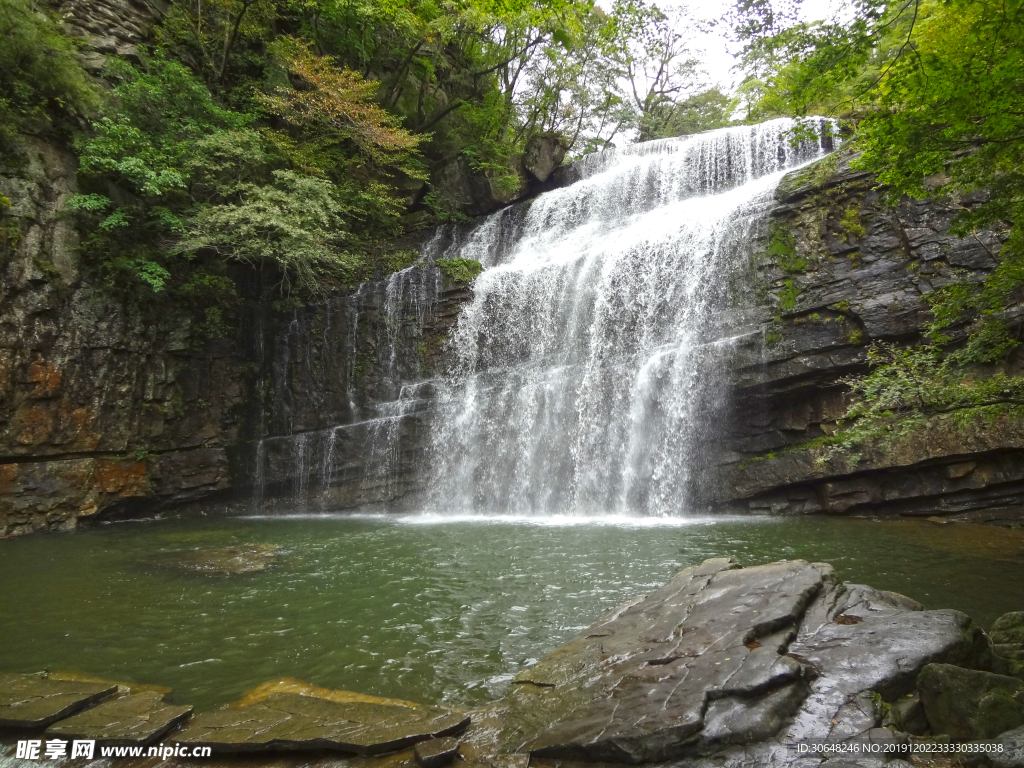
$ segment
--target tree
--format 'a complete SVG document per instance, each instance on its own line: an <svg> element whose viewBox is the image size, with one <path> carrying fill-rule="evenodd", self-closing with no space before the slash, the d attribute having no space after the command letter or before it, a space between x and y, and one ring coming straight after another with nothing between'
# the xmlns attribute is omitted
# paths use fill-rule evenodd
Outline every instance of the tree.
<svg viewBox="0 0 1024 768"><path fill-rule="evenodd" d="M647 6L642 0L617 0L613 12L620 42L611 52L635 115L635 126L638 132L638 140L643 141L664 134L665 124L677 102L701 90L704 86L704 76L697 59L686 41L682 30L692 22L685 11L677 9L669 16L654 5Z"/></svg>

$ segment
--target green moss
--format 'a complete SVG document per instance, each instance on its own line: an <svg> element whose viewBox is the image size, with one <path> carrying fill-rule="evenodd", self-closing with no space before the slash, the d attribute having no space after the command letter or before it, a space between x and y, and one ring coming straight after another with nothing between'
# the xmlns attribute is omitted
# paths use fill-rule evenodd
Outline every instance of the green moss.
<svg viewBox="0 0 1024 768"><path fill-rule="evenodd" d="M788 272L805 272L809 263L798 255L795 240L793 233L780 222L772 221L769 228L769 237L767 253L769 259L775 261L782 270Z"/></svg>
<svg viewBox="0 0 1024 768"><path fill-rule="evenodd" d="M844 241L849 242L850 237L862 238L866 233L866 229L860 220L859 211L859 207L855 202L845 211L840 221L840 226L844 233Z"/></svg>
<svg viewBox="0 0 1024 768"><path fill-rule="evenodd" d="M832 178L838 169L839 159L837 155L832 154L799 171L789 174L783 178L778 187L777 195L783 199L804 187L820 188Z"/></svg>
<svg viewBox="0 0 1024 768"><path fill-rule="evenodd" d="M849 343L860 346L866 344L866 336L862 328L854 328L849 331L848 337Z"/></svg>
<svg viewBox="0 0 1024 768"><path fill-rule="evenodd" d="M455 258L451 259L437 259L435 263L441 271L455 282L464 283L472 282L480 273L483 269L482 265L476 260L460 258Z"/></svg>
<svg viewBox="0 0 1024 768"><path fill-rule="evenodd" d="M839 158L837 154L832 154L811 165L808 169L813 184L819 187L828 182L837 173L839 162Z"/></svg>

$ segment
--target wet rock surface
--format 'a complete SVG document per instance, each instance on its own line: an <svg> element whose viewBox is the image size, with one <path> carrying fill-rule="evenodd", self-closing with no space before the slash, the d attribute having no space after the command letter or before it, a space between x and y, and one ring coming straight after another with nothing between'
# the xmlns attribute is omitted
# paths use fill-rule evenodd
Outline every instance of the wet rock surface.
<svg viewBox="0 0 1024 768"><path fill-rule="evenodd" d="M459 743L457 739L450 737L434 739L417 743L415 747L415 757L418 764L424 768L439 768L453 762L458 755Z"/></svg>
<svg viewBox="0 0 1024 768"><path fill-rule="evenodd" d="M828 565L791 561L740 569L728 560L711 560L682 572L655 593L600 620L568 644L519 675L504 698L474 715L474 723L463 739L466 759L485 763L489 755L530 753L536 758L623 763L678 761L677 765L763 766L796 764L798 743L894 738L894 731L880 728L888 703L912 691L919 671L931 661L983 666L992 662L986 635L957 611L926 611L908 598L862 586L841 584Z"/></svg>
<svg viewBox="0 0 1024 768"><path fill-rule="evenodd" d="M237 575L261 572L266 570L275 564L285 552L283 548L266 544L247 544L216 548L207 548L171 553L157 560L157 565L187 572L215 575Z"/></svg>
<svg viewBox="0 0 1024 768"><path fill-rule="evenodd" d="M568 768L598 762L613 765L653 763L673 768L831 768L905 765L883 752L824 756L800 750L815 743L892 745L931 739L1002 744L1004 748L970 764L1018 767L1023 738L1015 715L1024 704L1024 684L1009 661L993 653L991 640L961 612L925 609L900 594L840 582L830 565L791 560L744 568L721 558L684 570L652 594L620 607L520 674L502 698L472 713L312 685L290 677L267 681L225 708L200 714L179 726L189 708L168 706L162 688L31 675L0 675L0 716L10 723L9 703L46 701L39 711L19 720L41 731L50 716L64 718L41 736L95 739L103 744L177 743L191 747L210 746L216 754L253 753L253 763L293 765L302 752L301 765L321 765L329 751L347 754L353 768L437 768L454 760L470 768ZM1016 627L1015 617L997 625ZM118 691L120 698L97 700Z"/></svg>
<svg viewBox="0 0 1024 768"><path fill-rule="evenodd" d="M144 691L106 701L92 708L51 725L46 732L47 736L69 739L82 739L95 740L100 746L139 746L151 744L187 719L192 712L192 706L167 704L160 693Z"/></svg>
<svg viewBox="0 0 1024 768"><path fill-rule="evenodd" d="M989 759L994 768L1024 768L1024 726L1002 734L992 741L1002 750L989 752Z"/></svg>
<svg viewBox="0 0 1024 768"><path fill-rule="evenodd" d="M118 689L116 684L53 679L46 674L28 675L0 673L0 726L18 728L40 728L92 705L115 693Z"/></svg>
<svg viewBox="0 0 1024 768"><path fill-rule="evenodd" d="M457 733L469 725L469 716L449 709L420 705L414 707L361 701L342 703L294 693L274 693L251 705L196 715L185 730L173 736L176 742L193 746L209 746L218 752L243 752L275 750L335 750L362 755L372 755L391 752L431 738Z"/></svg>

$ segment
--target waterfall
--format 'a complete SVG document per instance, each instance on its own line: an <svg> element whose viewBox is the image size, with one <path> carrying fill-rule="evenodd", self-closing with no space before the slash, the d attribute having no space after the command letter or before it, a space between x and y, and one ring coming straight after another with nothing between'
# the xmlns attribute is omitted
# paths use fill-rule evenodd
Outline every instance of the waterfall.
<svg viewBox="0 0 1024 768"><path fill-rule="evenodd" d="M586 157L572 167L578 181L488 218L443 254L480 260L486 270L475 280L473 302L462 312L452 341L455 364L440 389L430 456L432 505L437 511L524 514L681 514L698 506L711 444L727 413L724 379L734 336L746 332L738 299L747 291L752 238L770 205L774 188L786 171L824 155L832 144L830 123L815 120L816 139L792 140L793 120L779 119L758 125L724 129L694 136L656 141Z"/></svg>

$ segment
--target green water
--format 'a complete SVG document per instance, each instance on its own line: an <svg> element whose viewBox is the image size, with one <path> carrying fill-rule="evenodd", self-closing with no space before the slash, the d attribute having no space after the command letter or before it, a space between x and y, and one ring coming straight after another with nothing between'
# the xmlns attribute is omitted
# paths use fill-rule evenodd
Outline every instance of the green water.
<svg viewBox="0 0 1024 768"><path fill-rule="evenodd" d="M1024 531L906 521L882 522L818 518L694 521L687 524L635 526L616 521L582 525L556 521L486 522L340 516L256 519L194 519L113 525L74 533L31 536L0 541L0 670L72 670L113 679L174 686L174 699L208 708L230 701L263 680L289 675L327 687L468 707L498 696L520 668L550 651L607 610L637 594L648 593L681 568L714 556L731 556L745 565L792 557L832 563L844 579L902 592L932 607L963 609L986 627L1002 612L1024 609ZM286 550L276 566L264 572L230 576L181 572L163 563L170 552L252 543L276 544Z"/></svg>

